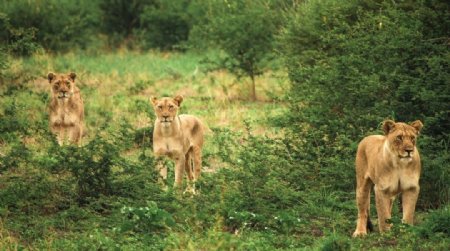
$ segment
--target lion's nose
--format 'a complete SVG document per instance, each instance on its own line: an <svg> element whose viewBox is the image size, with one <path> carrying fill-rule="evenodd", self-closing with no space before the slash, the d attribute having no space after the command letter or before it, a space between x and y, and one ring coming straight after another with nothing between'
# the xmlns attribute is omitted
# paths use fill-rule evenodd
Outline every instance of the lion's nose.
<svg viewBox="0 0 450 251"><path fill-rule="evenodd" d="M407 149L405 150L408 154L408 155L414 151L411 149Z"/></svg>

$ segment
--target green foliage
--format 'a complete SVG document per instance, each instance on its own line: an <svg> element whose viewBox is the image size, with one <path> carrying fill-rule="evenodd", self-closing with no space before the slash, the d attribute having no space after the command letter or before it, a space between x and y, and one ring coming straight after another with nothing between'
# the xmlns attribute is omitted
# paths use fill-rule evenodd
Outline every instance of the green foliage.
<svg viewBox="0 0 450 251"><path fill-rule="evenodd" d="M142 13L139 17L140 21L139 37L143 39L143 47L146 48L172 49L176 46L188 39L190 29L189 16L185 13L190 1L185 0L169 1L164 1L158 0L154 5L150 5L145 7Z"/></svg>
<svg viewBox="0 0 450 251"><path fill-rule="evenodd" d="M109 42L111 46L116 46L125 45L129 47L156 48L167 50L172 49L188 38L190 27L189 19L186 10L190 2L185 0L169 1L152 0L140 1L108 0L101 0L99 5L101 12L103 27L103 31L110 38Z"/></svg>
<svg viewBox="0 0 450 251"><path fill-rule="evenodd" d="M447 205L440 209L433 211L429 214L427 218L418 228L418 232L419 236L427 238L434 239L444 238L449 239L450 237L450 207Z"/></svg>
<svg viewBox="0 0 450 251"><path fill-rule="evenodd" d="M25 56L29 55L38 49L38 48L35 42L36 36L36 29L32 27L30 28L24 28L12 25L9 17L4 13L0 12L0 48L4 56L0 62L0 70L4 70L6 67L6 61L2 61L7 59L7 53L14 55L20 55Z"/></svg>
<svg viewBox="0 0 450 251"><path fill-rule="evenodd" d="M450 73L445 66L449 54L446 43L441 38L446 36L444 30L430 29L432 22L438 27L448 14L449 6L440 1L425 1L418 3L406 1L399 4L389 1L306 1L291 13L291 18L280 39L281 46L292 84L291 103L291 110L287 115L291 129L308 143L317 146L308 150L307 156L319 155L317 160L323 163L321 169L338 170L352 181L353 173L352 164L354 156L355 142L375 129L384 118L391 118L407 122L421 119L425 125L423 134L429 136L421 151L424 161L424 171L432 169L421 181L429 189L421 191L421 206L438 206L440 202L431 198L444 198L448 204L449 185L442 186L442 174L446 168L444 163L448 162L448 155L442 146L448 142L449 119L446 105L450 94L448 83ZM439 158L439 163L427 160ZM352 187L350 182L346 186L350 191ZM445 184L450 184L445 176ZM339 170L336 166L344 167Z"/></svg>
<svg viewBox="0 0 450 251"><path fill-rule="evenodd" d="M137 94L150 86L154 85L152 81L139 81L134 84L134 85L129 87L128 90L129 90L131 94Z"/></svg>
<svg viewBox="0 0 450 251"><path fill-rule="evenodd" d="M175 226L175 222L170 214L166 211L158 207L156 202L152 201L148 201L145 207L139 207L137 208L128 206L124 206L121 210L121 214L123 215L124 219L119 231L123 232L132 231L139 233L147 233L158 232L165 229Z"/></svg>
<svg viewBox="0 0 450 251"><path fill-rule="evenodd" d="M334 235L330 237L325 240L322 247L321 248L322 251L329 251L340 250L344 251L345 250L349 250L351 246L349 241L348 238L343 237Z"/></svg>
<svg viewBox="0 0 450 251"><path fill-rule="evenodd" d="M135 0L131 1L125 0L100 0L99 7L101 11L102 23L103 31L113 40L109 42L114 46L117 46L120 42L130 40L133 34L134 30L139 28L140 24L139 17L144 11L147 6L154 6L157 2L154 0L149 0L143 1Z"/></svg>
<svg viewBox="0 0 450 251"><path fill-rule="evenodd" d="M242 0L238 1L213 1L203 8L208 8L206 16L206 22L199 24L193 28L192 37L193 42L200 40L206 40L212 45L226 52L226 56L215 62L209 62L230 71L238 76L246 76L250 77L252 81L252 85L250 93L253 100L256 100L255 81L256 76L261 75L267 65L267 61L272 55L273 50L274 38L281 23L281 19L278 12L272 9L270 3L266 5L266 1L255 1Z"/></svg>
<svg viewBox="0 0 450 251"><path fill-rule="evenodd" d="M3 83L3 79L6 78L6 72L10 65L9 59L11 56L15 56L19 55L26 56L31 54L39 48L35 42L36 32L36 28L21 28L11 25L10 20L7 15L0 8L0 83Z"/></svg>
<svg viewBox="0 0 450 251"><path fill-rule="evenodd" d="M12 26L16 29L14 36L22 37L23 42L27 43L31 39L35 38L37 43L46 49L56 51L65 51L76 48L86 48L93 41L93 29L96 25L94 8L95 4L90 1L72 2L74 1L58 1L54 0L34 1L21 0L17 1L4 1L0 4L0 8L8 17ZM22 44L19 48L23 48Z"/></svg>

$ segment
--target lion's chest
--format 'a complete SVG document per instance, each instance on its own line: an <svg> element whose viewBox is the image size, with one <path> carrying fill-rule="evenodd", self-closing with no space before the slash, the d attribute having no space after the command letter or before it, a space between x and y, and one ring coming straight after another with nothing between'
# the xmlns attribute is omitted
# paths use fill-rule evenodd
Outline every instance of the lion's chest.
<svg viewBox="0 0 450 251"><path fill-rule="evenodd" d="M78 118L77 114L67 105L69 104L62 104L58 106L51 113L50 117L50 121L53 126L59 126L68 127L76 125Z"/></svg>
<svg viewBox="0 0 450 251"><path fill-rule="evenodd" d="M185 152L185 146L184 141L182 138L174 137L166 137L164 138L154 139L153 146L154 144L154 151L157 156L167 156L170 158L175 159L179 157L180 156L184 156Z"/></svg>
<svg viewBox="0 0 450 251"><path fill-rule="evenodd" d="M419 173L414 170L416 169L406 166L397 166L393 168L389 171L380 176L376 184L377 188L389 194L394 195L406 190L417 188L419 187Z"/></svg>

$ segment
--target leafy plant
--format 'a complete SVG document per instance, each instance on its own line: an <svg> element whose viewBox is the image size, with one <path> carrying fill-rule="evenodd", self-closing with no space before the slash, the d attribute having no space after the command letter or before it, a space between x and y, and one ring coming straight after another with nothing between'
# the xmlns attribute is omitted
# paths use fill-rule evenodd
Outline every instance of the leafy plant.
<svg viewBox="0 0 450 251"><path fill-rule="evenodd" d="M166 211L158 207L156 202L152 201L148 201L145 207L137 207L125 206L121 208L121 213L124 218L119 230L119 231L124 232L130 231L139 232L149 233L153 232L157 233L163 230L169 229L175 227L175 222L171 215Z"/></svg>

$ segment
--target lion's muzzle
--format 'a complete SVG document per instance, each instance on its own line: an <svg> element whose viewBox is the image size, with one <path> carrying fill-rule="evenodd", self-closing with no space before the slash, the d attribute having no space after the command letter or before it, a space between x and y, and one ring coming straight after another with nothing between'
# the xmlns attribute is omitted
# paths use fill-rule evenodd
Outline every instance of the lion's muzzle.
<svg viewBox="0 0 450 251"><path fill-rule="evenodd" d="M63 91L59 92L58 98L60 99L69 98L72 96L72 93L66 91Z"/></svg>

